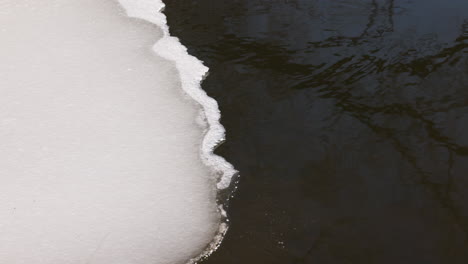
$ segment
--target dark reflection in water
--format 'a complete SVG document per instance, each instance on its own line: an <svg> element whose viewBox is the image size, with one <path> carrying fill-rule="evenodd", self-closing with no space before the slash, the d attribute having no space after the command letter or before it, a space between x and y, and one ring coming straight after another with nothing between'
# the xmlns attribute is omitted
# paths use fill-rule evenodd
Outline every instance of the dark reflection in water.
<svg viewBox="0 0 468 264"><path fill-rule="evenodd" d="M467 264L468 258L468 1L464 0L275 0L169 0L166 9L172 33L180 38L192 54L203 60L211 69L210 75L203 84L204 89L219 102L228 139L216 152L232 162L241 173L239 188L230 205L231 228L221 248L204 263L227 264L274 264L278 263L353 264L407 264Z"/></svg>

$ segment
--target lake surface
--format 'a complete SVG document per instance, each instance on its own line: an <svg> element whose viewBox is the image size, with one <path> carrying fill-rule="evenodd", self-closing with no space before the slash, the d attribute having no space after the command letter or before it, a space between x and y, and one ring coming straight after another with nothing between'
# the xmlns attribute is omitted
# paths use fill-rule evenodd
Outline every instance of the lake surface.
<svg viewBox="0 0 468 264"><path fill-rule="evenodd" d="M240 172L238 188L229 204L230 229L221 247L204 264L282 264L286 263L343 264L440 264L468 264L468 80L468 2L464 0L439 1L435 0L365 0L351 1L291 0L275 1L253 0L172 0L165 3L171 34L179 37L191 54L204 61L211 72L202 87L219 102L228 139L216 152L232 163Z"/></svg>

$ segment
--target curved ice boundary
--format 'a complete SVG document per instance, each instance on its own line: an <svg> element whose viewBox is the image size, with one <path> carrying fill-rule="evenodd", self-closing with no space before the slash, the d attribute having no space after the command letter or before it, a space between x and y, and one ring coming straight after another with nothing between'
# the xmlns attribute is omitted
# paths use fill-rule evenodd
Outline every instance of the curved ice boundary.
<svg viewBox="0 0 468 264"><path fill-rule="evenodd" d="M225 140L225 129L220 123L220 119L221 115L216 100L208 96L205 91L201 88L201 83L208 72L208 68L199 60L188 53L186 48L180 43L179 39L170 35L166 17L162 12L166 5L160 0L118 0L126 12L128 16L145 20L154 24L163 30L163 36L153 47L153 51L158 55L166 59L175 63L180 75L183 90L194 100L202 106L204 118L208 126L201 148L201 155L203 162L219 176L217 188L221 190L229 187L232 178L237 172L230 163L223 158L213 153L214 149Z"/></svg>
<svg viewBox="0 0 468 264"><path fill-rule="evenodd" d="M125 10L128 16L145 20L158 26L163 32L163 37L156 42L153 47L153 51L159 56L175 63L180 76L182 90L200 105L203 109L200 114L203 120L208 126L201 144L200 155L204 164L212 170L213 174L218 176L217 189L223 190L229 187L233 177L237 172L232 165L223 158L213 153L214 149L225 140L225 130L220 121L221 115L216 100L208 96L205 91L201 88L201 83L208 73L208 68L199 60L195 57L189 54L185 46L182 45L178 38L170 35L169 28L166 17L163 13L165 5L161 0L117 0ZM208 247L198 257L191 259L188 263L195 263L213 253L219 246L228 228L227 224L223 222L220 225L218 233ZM227 215L222 205L219 205L220 212L225 219Z"/></svg>

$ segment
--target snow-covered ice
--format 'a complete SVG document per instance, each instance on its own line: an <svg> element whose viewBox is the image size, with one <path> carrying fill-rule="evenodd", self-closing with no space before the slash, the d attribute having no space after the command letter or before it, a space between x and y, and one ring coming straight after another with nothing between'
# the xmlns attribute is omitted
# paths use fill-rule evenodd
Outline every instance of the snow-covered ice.
<svg viewBox="0 0 468 264"><path fill-rule="evenodd" d="M207 69L195 58L188 55L177 39L169 37L164 16L159 11L163 4L158 0L119 0L120 4L114 0L0 0L0 263L31 264L169 264L186 263L200 254L220 231L222 213L216 202L217 188L226 188L233 172L232 166L219 157L212 155L212 148L224 137L224 130L218 122L219 114L216 102L199 89L200 82Z"/></svg>

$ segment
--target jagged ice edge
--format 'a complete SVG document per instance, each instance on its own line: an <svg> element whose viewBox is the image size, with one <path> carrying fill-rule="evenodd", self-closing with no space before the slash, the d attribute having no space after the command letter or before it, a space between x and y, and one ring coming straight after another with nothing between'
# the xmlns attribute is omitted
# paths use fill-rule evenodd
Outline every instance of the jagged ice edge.
<svg viewBox="0 0 468 264"><path fill-rule="evenodd" d="M161 0L117 0L121 5L126 10L127 16L142 19L157 25L163 32L163 37L156 42L152 48L156 54L170 61L174 62L179 72L182 88L187 95L201 105L208 128L203 138L200 153L201 158L205 165L214 171L219 177L217 184L217 189L222 190L228 188L233 177L237 172L232 165L223 158L213 153L214 149L225 140L225 130L220 122L221 114L218 107L217 101L207 95L205 91L201 88L201 83L207 75L209 69L199 60L195 57L189 54L185 46L182 45L178 38L171 36L169 30L166 17L163 12L165 5ZM219 227L218 233L210 244L201 255L190 260L188 264L194 263L208 256L218 248L228 228L227 223L221 223ZM222 216L226 218L226 213L220 204L219 209Z"/></svg>
<svg viewBox="0 0 468 264"><path fill-rule="evenodd" d="M232 177L238 172L223 158L213 153L214 149L225 139L225 129L220 123L221 115L218 106L217 101L207 95L205 91L201 88L201 83L208 72L208 68L199 60L188 53L186 47L182 45L179 39L170 35L166 17L162 12L166 5L160 0L118 0L126 11L128 16L145 20L157 25L163 30L163 37L154 44L153 51L158 55L166 59L175 63L180 75L182 87L185 93L202 106L208 128L202 142L201 151L201 157L204 163L215 171L220 177L217 184L217 189L226 189L230 185Z"/></svg>

